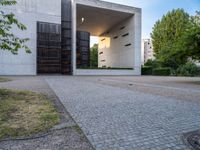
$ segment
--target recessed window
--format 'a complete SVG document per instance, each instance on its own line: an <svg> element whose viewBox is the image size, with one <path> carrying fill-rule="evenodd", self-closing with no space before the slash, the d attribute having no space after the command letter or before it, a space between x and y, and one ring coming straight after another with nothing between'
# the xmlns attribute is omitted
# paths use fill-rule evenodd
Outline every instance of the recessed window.
<svg viewBox="0 0 200 150"><path fill-rule="evenodd" d="M129 35L129 33L125 33L127 34L122 35L122 37L125 37Z"/></svg>
<svg viewBox="0 0 200 150"><path fill-rule="evenodd" d="M124 26L119 29L122 30L126 27Z"/></svg>
<svg viewBox="0 0 200 150"><path fill-rule="evenodd" d="M101 40L102 41L106 40L105 39L105 38Z"/></svg>
<svg viewBox="0 0 200 150"><path fill-rule="evenodd" d="M103 54L103 52L98 53L101 54Z"/></svg>
<svg viewBox="0 0 200 150"><path fill-rule="evenodd" d="M107 60L101 60L101 62L105 62Z"/></svg>
<svg viewBox="0 0 200 150"><path fill-rule="evenodd" d="M119 36L115 36L114 39L117 39L118 37Z"/></svg>
<svg viewBox="0 0 200 150"><path fill-rule="evenodd" d="M131 43L127 44L126 43L125 47L131 46Z"/></svg>

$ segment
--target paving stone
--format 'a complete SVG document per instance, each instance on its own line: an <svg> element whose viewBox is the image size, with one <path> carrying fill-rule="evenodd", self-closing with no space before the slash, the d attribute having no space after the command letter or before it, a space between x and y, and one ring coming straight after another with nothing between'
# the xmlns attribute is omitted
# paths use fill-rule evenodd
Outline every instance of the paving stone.
<svg viewBox="0 0 200 150"><path fill-rule="evenodd" d="M136 150L157 149L180 149L187 150L187 148L182 141L181 137L183 133L195 130L200 129L200 104L188 101L183 101L175 98L171 98L164 96L159 96L155 94L135 91L115 86L109 86L105 84L100 84L91 80L83 80L86 78L80 77L65 77L60 76L56 77L45 77L47 82L57 95L74 119L81 127L88 138L97 150L119 150L124 148L127 150L132 150L135 148ZM154 144L151 143L152 140Z"/></svg>

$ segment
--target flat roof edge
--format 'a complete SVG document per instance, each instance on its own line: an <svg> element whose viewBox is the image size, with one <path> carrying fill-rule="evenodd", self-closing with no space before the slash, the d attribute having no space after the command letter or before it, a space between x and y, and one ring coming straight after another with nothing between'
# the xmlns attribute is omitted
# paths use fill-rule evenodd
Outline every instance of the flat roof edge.
<svg viewBox="0 0 200 150"><path fill-rule="evenodd" d="M74 0L76 4L79 4L88 6L101 8L113 10L118 11L129 13L133 13L133 14L137 12L137 13L141 13L142 11L142 9L140 8L130 6L114 3L109 2L98 0Z"/></svg>

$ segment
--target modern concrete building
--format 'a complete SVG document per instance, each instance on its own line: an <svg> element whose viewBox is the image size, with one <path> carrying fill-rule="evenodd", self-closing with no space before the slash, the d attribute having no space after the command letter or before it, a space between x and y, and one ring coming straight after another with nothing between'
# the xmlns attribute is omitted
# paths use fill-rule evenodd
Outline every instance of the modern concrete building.
<svg viewBox="0 0 200 150"><path fill-rule="evenodd" d="M150 58L152 60L156 58L154 56L153 45L151 39L143 39L142 42L142 64L146 63Z"/></svg>
<svg viewBox="0 0 200 150"><path fill-rule="evenodd" d="M6 12L14 12L19 20L21 22L27 26L27 31L23 32L15 28L13 30L14 33L23 38L28 38L30 39L27 44L33 53L27 54L22 50L20 50L18 55L13 55L5 51L0 51L0 75L36 75L42 73L59 73L73 75L141 75L141 9L133 7L116 4L98 0L16 0L18 1L17 5L13 6L2 7L1 9ZM89 47L89 36L99 36L99 62L98 67L104 67L105 69L82 69L81 67L89 66ZM116 69L106 69L107 67Z"/></svg>

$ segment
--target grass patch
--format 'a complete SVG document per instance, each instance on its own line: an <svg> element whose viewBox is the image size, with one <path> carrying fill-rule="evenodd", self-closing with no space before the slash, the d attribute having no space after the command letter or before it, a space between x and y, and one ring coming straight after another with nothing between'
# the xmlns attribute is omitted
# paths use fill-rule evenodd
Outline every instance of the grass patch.
<svg viewBox="0 0 200 150"><path fill-rule="evenodd" d="M0 89L0 140L6 138L12 138L28 136L44 131L45 131L51 128L59 122L59 115L53 105L48 99L45 95L32 92L28 91L21 91L4 89Z"/></svg>
<svg viewBox="0 0 200 150"><path fill-rule="evenodd" d="M121 68L107 67L81 67L77 69L93 69L96 70L94 69L99 70L135 70L132 68Z"/></svg>
<svg viewBox="0 0 200 150"><path fill-rule="evenodd" d="M78 125L70 127L75 130L79 135L83 135L83 133L81 129Z"/></svg>
<svg viewBox="0 0 200 150"><path fill-rule="evenodd" d="M72 129L77 133L79 134L81 139L83 140L85 137L83 132L79 126L77 125L70 127Z"/></svg>
<svg viewBox="0 0 200 150"><path fill-rule="evenodd" d="M12 81L10 79L6 78L4 78L0 77L0 82L5 82Z"/></svg>

